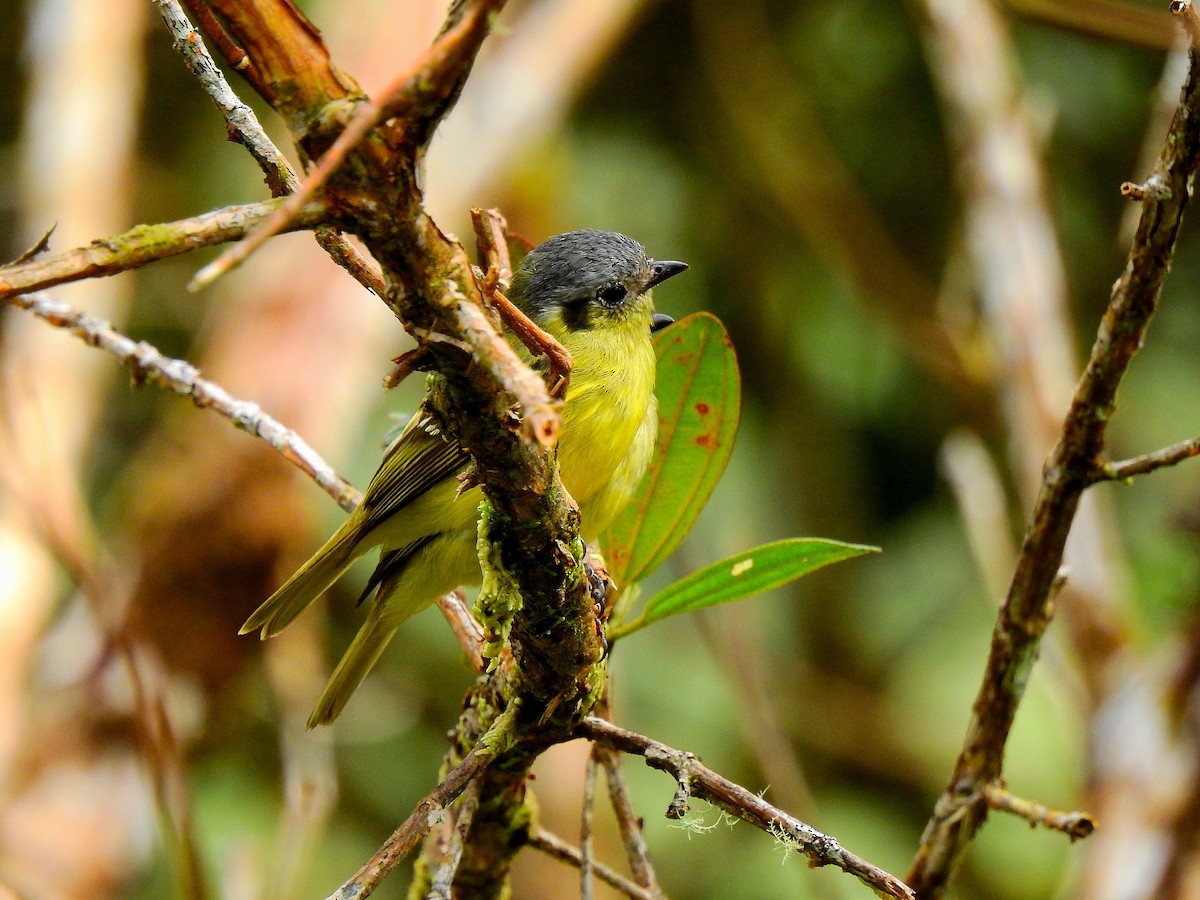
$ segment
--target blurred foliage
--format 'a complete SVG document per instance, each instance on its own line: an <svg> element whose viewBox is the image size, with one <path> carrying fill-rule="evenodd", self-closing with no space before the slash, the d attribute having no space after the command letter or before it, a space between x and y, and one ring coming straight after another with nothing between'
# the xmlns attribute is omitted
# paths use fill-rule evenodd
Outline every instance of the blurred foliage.
<svg viewBox="0 0 1200 900"><path fill-rule="evenodd" d="M846 177L875 217L860 233L886 235L909 269L876 272L885 281L926 286L930 320L972 323L975 298L961 257L960 202L918 27L909 5L855 0L720 2L716 0L662 0L647 5L574 105L565 125L529 149L477 205L499 205L516 229L534 238L581 226L627 231L659 258L685 259L692 269L657 292L659 308L675 316L706 309L727 324L743 368L743 422L728 471L692 534L647 590L737 551L793 534L812 534L883 547L882 554L830 569L740 606L664 621L621 643L613 661L616 718L623 724L694 752L725 775L777 799L747 736L747 708L734 671L711 632L743 628L813 795L811 808L792 810L873 862L902 874L959 747L986 653L997 598L986 595L937 459L946 434L962 424L979 432L1003 472L1008 440L987 380L948 379L917 353L892 304L916 302L866 289L840 234L827 226L832 209L800 190L811 179ZM1153 116L1164 53L1013 20L1018 63L1045 142L1050 194L1066 262L1081 359L1123 259L1121 180L1139 178L1143 138ZM442 622L431 612L407 624L336 730L337 808L319 843L301 896L323 895L354 870L431 786L469 673ZM209 701L207 723L187 746L188 775L200 845L215 895L235 896L241 873L271 865L283 796L275 717L256 644L246 639L245 659L230 661L231 683ZM165 220L264 195L260 178L240 147L224 143L222 127L153 22L145 39L149 68L137 166L137 220ZM626 765L663 885L677 898L853 897L863 889L840 873L811 870L744 825L684 833L661 817L674 788L661 774ZM1200 591L1200 498L1193 464L1124 486L1098 488L1114 503L1128 569L1127 598L1150 658L1194 612ZM1184 233L1160 318L1130 376L1112 432L1114 456L1132 455L1200 432L1196 345L1200 335L1200 245L1194 227ZM1013 791L1061 809L1084 803L1086 720L1069 653L1053 631L1008 747L1008 782ZM984 900L1069 896L1085 847L995 815L971 853L954 896ZM173 445L168 423L180 400L115 385L91 456L92 498L102 534L125 539L127 466L152 444ZM182 286L203 260L194 254L143 270L127 332L192 359L204 351L209 311ZM15 154L24 81L16 59L29 0L0 22L0 164ZM384 397L371 379L360 386L375 407L337 467L361 485L373 470L390 413L415 406L414 384ZM124 897L163 897L172 881L161 845L143 838L138 867L125 874ZM357 628L356 585L330 595L327 647L344 647ZM315 547L340 513L311 487L298 485L311 513L300 543ZM578 838L578 795L541 797L544 821L572 841ZM318 26L347 13L345 5L315 0L301 4ZM0 187L0 239L13 239L16 196ZM560 897L563 882L520 881L517 897ZM548 762L534 785L568 783L581 763L565 775ZM775 177L797 161L814 167L790 183ZM248 614L262 596L233 596L229 601ZM377 896L403 896L399 874ZM448 229L469 234L465 208ZM893 251L867 246L887 266Z"/></svg>

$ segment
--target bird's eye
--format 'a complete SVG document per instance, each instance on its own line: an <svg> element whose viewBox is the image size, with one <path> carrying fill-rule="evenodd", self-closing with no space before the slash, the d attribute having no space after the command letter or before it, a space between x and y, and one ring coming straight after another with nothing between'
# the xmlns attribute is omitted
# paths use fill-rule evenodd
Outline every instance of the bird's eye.
<svg viewBox="0 0 1200 900"><path fill-rule="evenodd" d="M623 284L615 283L602 288L598 293L598 299L602 302L608 305L616 305L624 301L627 295L627 290Z"/></svg>

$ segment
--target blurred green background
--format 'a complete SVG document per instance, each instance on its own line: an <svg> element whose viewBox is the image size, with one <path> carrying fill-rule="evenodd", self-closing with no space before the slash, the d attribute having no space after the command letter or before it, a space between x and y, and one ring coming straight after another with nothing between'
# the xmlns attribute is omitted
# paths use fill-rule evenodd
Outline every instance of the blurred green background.
<svg viewBox="0 0 1200 900"><path fill-rule="evenodd" d="M760 542L806 534L882 546L883 552L817 573L792 588L700 616L676 617L617 645L613 667L616 720L680 748L902 876L961 743L1035 474L1023 459L1047 448L1012 410L1021 380L968 227L979 170L962 149L970 127L937 88L939 64L924 5L832 0L513 1L427 167L430 206L445 229L469 236L469 206L500 206L515 229L535 240L580 226L621 230L691 270L656 293L674 317L709 309L727 324L741 359L743 423L729 470L693 534L657 578L675 576ZM178 845L194 846L211 896L325 896L375 850L435 781L445 734L471 676L446 628L433 611L407 625L331 736L298 730L323 676L358 627L353 579L296 636L265 646L233 635L278 579L320 543L342 513L272 452L176 397L133 389L106 358L81 375L21 353L44 341L68 360L95 352L5 310L0 355L9 404L23 400L45 426L38 439L60 444L56 421L74 423L73 467L38 478L39 446L9 413L0 506L10 529L38 518L28 515L30 483L36 503L62 512L10 561L48 552L55 574L21 596L28 640L7 657L3 713L16 735L1 757L0 880L20 896L169 897L182 891ZM975 899L1168 896L1159 889L1163 857L1188 861L1197 839L1179 815L1194 790L1188 677L1199 577L1200 492L1193 465L1099 488L1103 557L1071 562L1085 588L1050 635L1019 715L1006 759L1014 793L1066 810L1086 807L1101 816L1101 834L1071 845L1064 837L994 813L951 894ZM0 238L10 259L57 219L56 250L155 221L268 196L248 159L175 55L151 5L113 2L95 21L91 43L55 45L80 3L10 3L0 22ZM361 487L374 469L392 416L413 409L418 378L385 395L378 384L407 338L381 305L324 259L310 238L284 237L209 293L188 294L185 282L212 252L178 258L111 281L100 309L134 337L194 361L235 395L263 403ZM1180 76L1160 87L1173 33L1164 2L995 5L994 28L1028 130L1033 192L1051 215L1040 251L1062 261L1062 350L1076 374L1129 244L1121 182L1146 174L1165 127L1159 92L1173 100ZM740 898L865 896L865 888L839 871L811 870L762 834L696 805L708 831L686 832L663 819L672 783L639 763L626 762L664 888L671 897ZM1200 434L1195 229L1184 230L1163 305L1110 430L1114 458ZM300 4L326 36L338 64L369 88L379 87L416 58L440 21L441 4L428 1ZM543 824L577 842L584 747L557 747L537 770ZM138 701L104 637L114 621L135 638L178 746L136 728ZM90 175L112 223L93 226L61 184L71 152L94 159L113 132L128 135L128 153ZM514 896L576 896L575 874L526 850L517 868ZM97 616L63 566L62 534L106 574ZM148 745L164 750L180 842L157 813L144 761ZM32 399L26 382L85 382L94 394L81 412ZM39 85L47 67L95 94L76 107ZM1127 870L1148 873L1131 894L1106 874L1123 837ZM67 790L106 810L105 829L54 792ZM128 77L104 95L89 67L114 67ZM1089 609L1109 624L1110 644L1088 644ZM1135 869L1150 838L1164 838L1157 868ZM66 161L28 149L41 128ZM606 818L602 852L620 867L620 847ZM45 835L71 835L66 869ZM107 27L133 29L117 61ZM1065 410L1065 395L1040 396L1053 417ZM404 896L398 871L376 896ZM60 295L92 310L86 288Z"/></svg>

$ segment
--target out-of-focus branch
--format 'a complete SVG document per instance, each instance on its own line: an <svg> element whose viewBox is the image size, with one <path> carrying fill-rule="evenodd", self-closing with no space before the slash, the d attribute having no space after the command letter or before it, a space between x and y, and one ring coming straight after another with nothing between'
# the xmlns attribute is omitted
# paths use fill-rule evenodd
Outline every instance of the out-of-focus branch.
<svg viewBox="0 0 1200 900"><path fill-rule="evenodd" d="M229 206L186 219L151 225L140 225L122 234L94 241L87 246L0 267L0 299L85 279L110 276L196 249L239 239L271 214L282 201L270 200L257 203ZM327 212L321 205L313 203L290 226L295 230L313 227L327 218Z"/></svg>
<svg viewBox="0 0 1200 900"><path fill-rule="evenodd" d="M585 765L582 802L579 851L580 857L580 900L594 900L594 819L596 800L596 783L599 766L594 752L588 755Z"/></svg>
<svg viewBox="0 0 1200 900"><path fill-rule="evenodd" d="M1200 437L1180 442L1150 453L1126 460L1098 465L1092 477L1096 481L1114 480L1121 481L1138 475L1147 474L1161 468L1173 466L1200 454Z"/></svg>
<svg viewBox="0 0 1200 900"><path fill-rule="evenodd" d="M1165 49L1171 47L1176 35L1169 16L1160 11L1141 8L1118 0L1002 0L1001 5L1017 16L1046 23L1092 37L1137 44L1156 49Z"/></svg>
<svg viewBox="0 0 1200 900"><path fill-rule="evenodd" d="M1060 433L1061 415L1076 376L1065 272L1049 203L1042 144L1036 135L1028 100L1013 61L1016 56L1006 24L987 0L923 0L924 35L932 78L941 96L963 205L964 249L971 267L993 363L995 395L1005 420L1011 469L1022 508L1031 510L1045 459ZM1112 536L1113 529L1100 504L1089 502L1080 509L1066 558L1075 576L1063 596L1062 613L1073 650L1078 654L1090 699L1098 703L1124 650L1126 629L1120 597L1120 556Z"/></svg>
<svg viewBox="0 0 1200 900"><path fill-rule="evenodd" d="M693 754L675 749L650 738L619 727L604 719L588 715L580 724L577 734L617 750L643 757L651 767L670 773L680 786L668 812L669 817L685 813L688 796L699 796L730 814L771 834L807 857L814 866L833 865L851 874L882 895L915 900L916 894L898 879L843 848L835 839L814 829L768 803L756 794L726 779L702 764Z"/></svg>
<svg viewBox="0 0 1200 900"><path fill-rule="evenodd" d="M736 147L724 157L742 165L731 174L752 174L754 182L807 239L814 250L839 277L850 277L855 290L899 332L929 372L957 390L974 378L956 344L935 317L936 287L918 270L888 232L860 186L831 145L779 43L776 26L766 18L762 4L741 4L736 17L729 17L724 5L713 0L695 0L693 6L710 82L730 127L720 131L736 139Z"/></svg>
<svg viewBox="0 0 1200 900"><path fill-rule="evenodd" d="M1052 612L1051 597L1066 541L1084 489L1091 483L1115 406L1118 386L1145 337L1147 327L1157 307L1189 195L1188 183L1200 154L1200 75L1194 51L1177 112L1155 168L1155 177L1167 185L1171 194L1162 200L1148 195L1124 272L1116 282L1085 371L1077 386L1057 443L1045 465L1044 476L1008 594L994 630L987 666L963 747L946 790L938 800L907 881L921 896L940 897L987 814L987 790L998 784L1008 735Z"/></svg>
<svg viewBox="0 0 1200 900"><path fill-rule="evenodd" d="M990 808L1011 814L1023 819L1035 826L1039 825L1049 829L1059 831L1069 836L1072 841L1088 837L1095 830L1096 824L1090 813L1076 811L1066 812L1058 811L1019 797L998 786L993 786L985 789L985 795Z"/></svg>
<svg viewBox="0 0 1200 900"><path fill-rule="evenodd" d="M261 438L309 476L345 510L352 511L360 500L359 492L335 472L300 436L265 413L254 403L235 399L217 384L200 377L197 369L185 361L166 357L148 343L135 341L119 333L108 323L87 315L62 302L41 294L12 297L9 302L32 313L53 326L68 330L86 343L110 353L129 370L135 383L151 382L189 398L199 407L211 409L231 421L237 428Z"/></svg>

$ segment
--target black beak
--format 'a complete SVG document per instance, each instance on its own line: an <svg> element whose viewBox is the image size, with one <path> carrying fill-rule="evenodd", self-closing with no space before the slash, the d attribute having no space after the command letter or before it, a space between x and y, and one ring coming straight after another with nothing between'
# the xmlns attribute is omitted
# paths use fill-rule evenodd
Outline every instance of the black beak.
<svg viewBox="0 0 1200 900"><path fill-rule="evenodd" d="M652 275L646 287L648 289L653 287L673 276L685 271L688 267L686 263L675 261L662 261L650 260L649 264Z"/></svg>
<svg viewBox="0 0 1200 900"><path fill-rule="evenodd" d="M674 323L673 317L662 313L654 313L651 318L651 325L650 330L652 334Z"/></svg>

